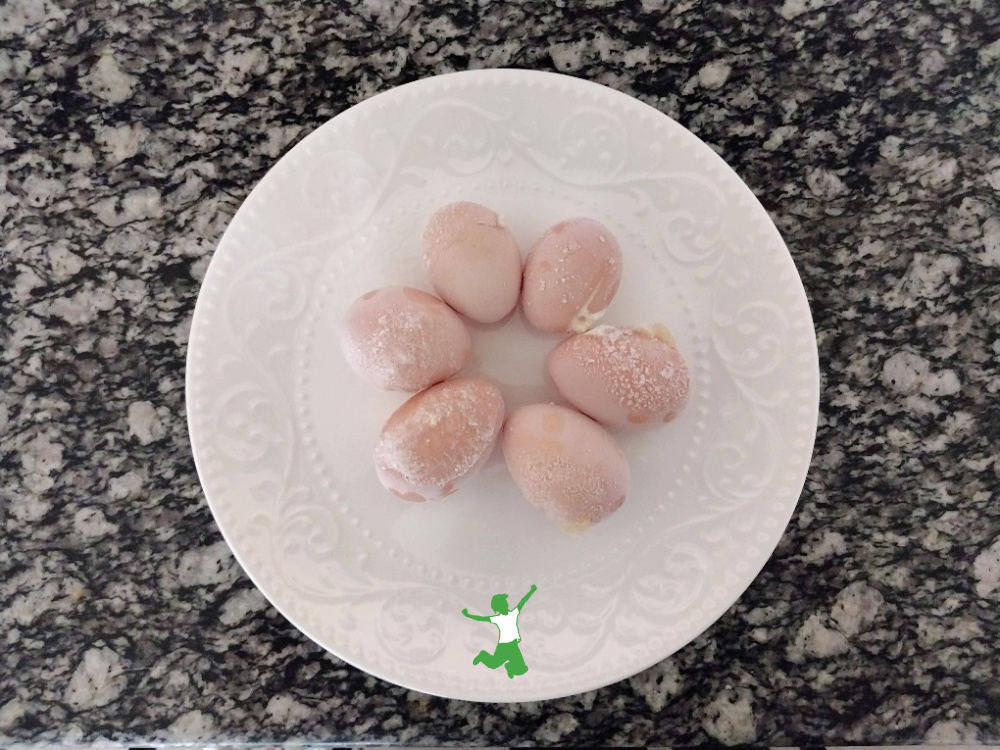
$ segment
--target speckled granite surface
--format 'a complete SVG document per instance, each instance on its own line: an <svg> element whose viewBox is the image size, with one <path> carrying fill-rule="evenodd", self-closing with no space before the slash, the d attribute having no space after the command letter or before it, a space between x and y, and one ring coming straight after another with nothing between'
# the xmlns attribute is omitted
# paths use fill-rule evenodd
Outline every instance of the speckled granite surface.
<svg viewBox="0 0 1000 750"><path fill-rule="evenodd" d="M1000 742L1000 399L1000 12L993 2L918 3L804 0L717 4L682 2L495 3L344 1L324 10L305 4L8 1L0 11L0 297L3 349L0 370L0 518L0 744L104 741L123 743L332 742L358 743L865 744ZM478 705L432 698L379 682L321 652L267 605L234 563L203 501L188 445L183 394L185 343L199 285L214 246L239 203L286 147L351 104L394 85L441 72L487 66L530 67L581 76L632 94L679 120L719 151L758 194L790 245L812 304L823 372L822 413L813 466L799 507L772 561L735 607L689 647L632 680L574 698L529 705Z"/></svg>

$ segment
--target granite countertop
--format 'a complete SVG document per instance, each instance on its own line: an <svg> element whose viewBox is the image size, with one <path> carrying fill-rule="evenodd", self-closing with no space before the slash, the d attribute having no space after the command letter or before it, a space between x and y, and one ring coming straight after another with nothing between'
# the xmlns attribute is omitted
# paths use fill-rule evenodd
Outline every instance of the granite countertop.
<svg viewBox="0 0 1000 750"><path fill-rule="evenodd" d="M350 0L323 8L307 3L10 0L0 15L0 267L2 271L0 643L0 743L121 743L693 744L710 742L785 745L1000 742L1000 400L1000 11L994 2L926 3L802 0L715 3L591 0L581 3ZM244 196L288 147L344 108L398 84L446 71L501 66L557 71L596 81L637 97L679 121L716 149L759 196L788 243L813 308L823 375L820 424L811 471L797 510L773 558L736 606L689 646L635 678L578 697L532 704L472 704L408 692L362 673L320 650L268 605L235 563L209 513L193 465L183 404L186 343L198 289L214 247Z"/></svg>

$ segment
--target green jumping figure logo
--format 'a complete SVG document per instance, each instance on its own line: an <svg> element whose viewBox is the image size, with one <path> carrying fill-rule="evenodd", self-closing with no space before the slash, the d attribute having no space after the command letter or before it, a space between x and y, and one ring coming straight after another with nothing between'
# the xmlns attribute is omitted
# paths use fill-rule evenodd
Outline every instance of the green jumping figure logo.
<svg viewBox="0 0 1000 750"><path fill-rule="evenodd" d="M473 665L481 663L493 670L504 664L509 678L525 674L528 670L518 645L521 639L517 624L518 615L525 604L538 587L533 584L515 608L509 609L506 594L498 594L492 597L491 604L495 614L491 616L472 615L467 608L462 611L463 615L471 619L484 622L491 622L496 625L499 631L498 645L492 654L485 650L481 651L473 660Z"/></svg>

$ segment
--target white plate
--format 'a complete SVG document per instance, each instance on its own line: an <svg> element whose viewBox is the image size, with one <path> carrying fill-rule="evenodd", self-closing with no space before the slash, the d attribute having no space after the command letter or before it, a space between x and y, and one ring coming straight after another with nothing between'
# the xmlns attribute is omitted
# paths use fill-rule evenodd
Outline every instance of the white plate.
<svg viewBox="0 0 1000 750"><path fill-rule="evenodd" d="M192 327L187 372L188 415L196 463L212 512L241 565L270 601L307 636L351 664L399 685L442 696L485 701L527 701L575 694L629 677L678 650L716 620L745 590L773 551L796 504L809 464L818 414L818 357L806 296L786 248L755 196L711 149L676 122L626 95L577 79L538 72L493 70L447 75L399 87L354 107L317 129L282 158L247 198L221 240L203 284ZM381 424L406 396L376 392L347 368L338 343L339 322L348 303L372 288L401 283L430 290L419 260L419 234L432 211L458 198L495 208L526 250L547 227L573 214L597 218L616 233L625 252L624 279L604 323L663 322L671 328L693 371L693 396L681 418L659 430L618 434L633 469L633 489L621 511L577 538L566 535L520 498L498 453L484 471L452 497L426 505L401 502L380 488L370 460ZM556 338L531 334L516 315L506 326L474 329L475 358L469 369L499 381L510 406L555 396L543 378L542 360ZM520 615L521 649L530 671L516 678L471 662L476 653L496 645L496 627L462 617L462 608L489 615L492 594L508 593L513 606L534 582L539 588Z"/></svg>

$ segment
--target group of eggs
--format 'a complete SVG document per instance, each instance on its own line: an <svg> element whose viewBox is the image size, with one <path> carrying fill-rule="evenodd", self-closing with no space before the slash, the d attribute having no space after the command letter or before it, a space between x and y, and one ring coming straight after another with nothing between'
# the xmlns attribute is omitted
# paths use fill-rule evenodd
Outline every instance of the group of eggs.
<svg viewBox="0 0 1000 750"><path fill-rule="evenodd" d="M518 244L494 211L472 202L458 202L443 207L432 216L422 238L423 259L437 297L409 287L391 287L368 292L349 306L341 338L345 355L354 370L378 388L416 393L389 417L373 450L377 476L386 489L405 500L422 501L447 496L486 462L499 438L512 477L524 497L567 530L576 533L614 512L624 502L631 481L628 461L605 427L634 427L671 421L687 400L690 380L687 368L667 329L659 325L629 328L596 325L617 292L622 276L622 253L616 240L602 224L586 218L569 219L551 228L534 245L523 264ZM498 323L512 313L520 301L526 321L542 332L571 334L552 349L545 367L558 392L573 408L550 403L521 406L508 415L500 389L485 378L455 377L471 355L472 340L462 316L480 324Z"/></svg>

